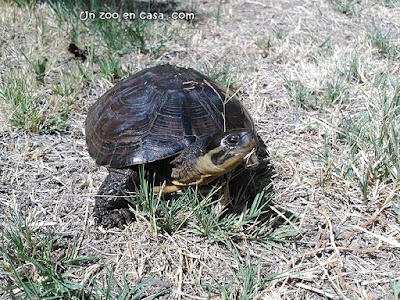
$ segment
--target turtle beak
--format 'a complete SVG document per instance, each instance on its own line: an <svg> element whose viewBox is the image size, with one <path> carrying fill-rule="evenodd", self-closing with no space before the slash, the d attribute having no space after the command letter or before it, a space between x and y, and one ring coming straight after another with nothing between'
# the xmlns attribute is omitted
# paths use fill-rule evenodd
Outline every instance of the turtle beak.
<svg viewBox="0 0 400 300"><path fill-rule="evenodd" d="M253 130L246 130L248 131L244 131L239 135L241 135L241 139L243 144L243 148L250 152L245 156L243 160L245 163L246 167L255 167L259 165L259 161L257 155L257 149L258 145L257 138Z"/></svg>

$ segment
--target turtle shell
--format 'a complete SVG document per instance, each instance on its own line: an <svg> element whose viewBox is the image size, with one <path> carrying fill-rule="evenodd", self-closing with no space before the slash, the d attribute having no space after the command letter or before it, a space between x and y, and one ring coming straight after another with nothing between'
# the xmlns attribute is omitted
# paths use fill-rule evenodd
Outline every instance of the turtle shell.
<svg viewBox="0 0 400 300"><path fill-rule="evenodd" d="M160 65L152 68L145 69L125 79L102 96L90 107L86 121L86 141L90 155L96 159L97 164L117 168L156 161L177 154L197 139L201 137L236 128L253 128L253 123L248 113L237 98L226 88L204 75L192 69L182 68L170 65Z"/></svg>

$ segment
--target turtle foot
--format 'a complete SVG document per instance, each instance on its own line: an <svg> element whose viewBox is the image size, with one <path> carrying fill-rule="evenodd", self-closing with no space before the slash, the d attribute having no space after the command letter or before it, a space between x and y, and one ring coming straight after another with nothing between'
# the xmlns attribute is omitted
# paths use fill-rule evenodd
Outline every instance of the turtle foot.
<svg viewBox="0 0 400 300"><path fill-rule="evenodd" d="M100 208L96 207L94 210L94 216L96 225L101 225L107 228L118 227L123 230L124 225L131 223L134 217L132 213L129 208L122 208L110 210Z"/></svg>

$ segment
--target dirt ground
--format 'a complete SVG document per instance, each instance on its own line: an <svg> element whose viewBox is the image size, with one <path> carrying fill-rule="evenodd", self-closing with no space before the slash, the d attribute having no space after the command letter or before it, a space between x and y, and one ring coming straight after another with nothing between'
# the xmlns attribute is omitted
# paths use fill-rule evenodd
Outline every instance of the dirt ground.
<svg viewBox="0 0 400 300"><path fill-rule="evenodd" d="M327 174L326 166L316 160L315 154L323 152L326 137L335 137L335 128L346 118L365 110L373 97L372 88L376 75L384 73L394 79L399 78L400 59L385 60L368 41L368 31L374 23L384 32L392 33L399 48L400 4L385 6L383 1L362 0L355 4L351 13L342 13L328 0L288 0L236 0L215 2L199 0L189 3L196 13L196 21L180 31L180 38L167 43L158 57L134 53L125 56L121 64L129 64L135 71L162 63L168 63L200 69L201 63L216 64L229 63L241 99L255 120L258 131L266 143L276 172L273 182L275 194L270 209L283 217L294 213L297 217L292 224L293 234L277 246L267 246L248 240L240 241L237 245L244 255L249 252L253 261L260 264L258 279L279 274L259 291L257 299L394 299L391 281L397 282L400 277L399 244L400 225L392 205L400 191L395 183L376 181L367 188L368 203L364 201L362 191L356 183ZM37 134L12 127L8 121L7 107L3 105L0 126L0 210L6 223L9 209L16 207L28 218L35 230L52 229L66 237L66 243L78 236L79 254L100 255L119 277L124 269L129 283L156 273L164 280L173 284L173 291L166 295L171 299L207 299L207 292L197 283L228 282L239 268L228 247L183 230L168 234L154 235L145 221L134 222L122 230L93 226L94 195L107 173L106 168L96 166L86 150L84 131L85 116L90 105L113 85L105 79L96 79L95 85L81 88L71 109L67 130L50 134ZM293 82L301 82L305 88L317 95L323 92L327 83L342 66L347 66L354 56L358 58L361 81L351 83L347 96L355 101L330 108L313 109L296 106L285 87L288 78ZM6 49L27 48L31 38L26 34L30 31L23 25L19 34L11 27L2 29L3 48L0 58L4 63L23 64ZM45 50L56 55L48 60L54 69L63 64L74 64L66 50L70 40L55 33L53 45L47 45ZM346 146L342 141L334 140L329 145L330 154L338 164ZM3 9L0 15L2 21L19 9L9 3L0 5ZM85 274L100 272L98 264L88 266ZM219 293L211 293L211 299L220 299ZM40 10L50 10L43 3ZM0 64L0 73L7 69ZM171 26L182 26L173 22Z"/></svg>

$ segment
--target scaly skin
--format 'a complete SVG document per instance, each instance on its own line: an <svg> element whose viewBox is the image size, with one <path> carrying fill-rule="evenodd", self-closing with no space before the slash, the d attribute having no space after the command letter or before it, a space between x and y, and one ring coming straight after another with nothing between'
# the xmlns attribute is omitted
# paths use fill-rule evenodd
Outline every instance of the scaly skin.
<svg viewBox="0 0 400 300"><path fill-rule="evenodd" d="M134 183L138 181L138 177L137 172L133 169L113 169L109 168L109 173L99 189L95 199L95 204L94 215L96 223L109 228L117 226L120 228L125 224L132 222L132 214L128 206L128 201L124 198L128 191L134 191Z"/></svg>

